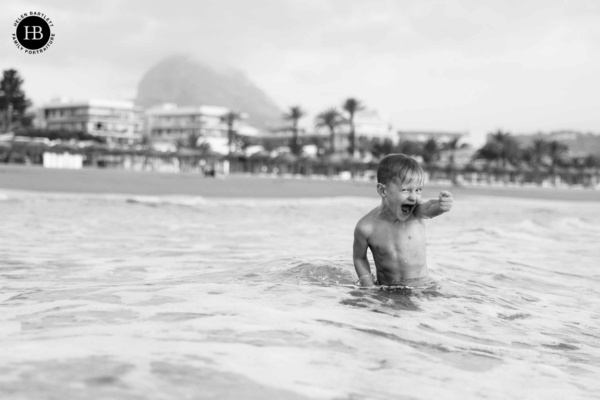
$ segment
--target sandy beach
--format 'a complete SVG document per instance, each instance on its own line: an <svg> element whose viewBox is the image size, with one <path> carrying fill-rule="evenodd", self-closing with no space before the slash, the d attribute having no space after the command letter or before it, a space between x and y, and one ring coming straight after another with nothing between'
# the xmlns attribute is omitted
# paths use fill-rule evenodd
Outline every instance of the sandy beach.
<svg viewBox="0 0 600 400"><path fill-rule="evenodd" d="M168 195L183 195L213 197L280 198L292 198L335 197L342 196L377 197L373 182L300 178L264 177L244 175L233 175L217 178L207 178L194 173L165 173L94 169L72 170L48 169L36 166L0 165L0 190L34 191L64 193L95 193L145 195L151 196ZM470 196L492 196L537 199L579 201L600 201L600 191L576 189L502 187L489 187L485 186L469 187L450 187L455 197ZM425 186L424 197L434 197L441 190L448 190L448 186L431 183Z"/></svg>

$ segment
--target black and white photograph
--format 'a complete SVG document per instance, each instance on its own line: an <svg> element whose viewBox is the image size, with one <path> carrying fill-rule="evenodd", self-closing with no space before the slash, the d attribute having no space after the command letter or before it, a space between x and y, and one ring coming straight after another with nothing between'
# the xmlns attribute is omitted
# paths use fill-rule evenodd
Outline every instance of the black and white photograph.
<svg viewBox="0 0 600 400"><path fill-rule="evenodd" d="M600 2L593 0L171 0L98 0L2 0L0 8L0 400L308 399L325 400L600 399Z"/></svg>

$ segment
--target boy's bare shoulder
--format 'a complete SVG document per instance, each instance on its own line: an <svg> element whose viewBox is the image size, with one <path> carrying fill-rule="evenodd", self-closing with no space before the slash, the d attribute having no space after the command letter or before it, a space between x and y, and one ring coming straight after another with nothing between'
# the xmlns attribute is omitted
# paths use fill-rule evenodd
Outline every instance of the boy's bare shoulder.
<svg viewBox="0 0 600 400"><path fill-rule="evenodd" d="M377 207L371 211L361 218L357 223L355 230L356 233L360 234L365 237L367 237L371 234L375 227L377 223L377 217L378 207Z"/></svg>

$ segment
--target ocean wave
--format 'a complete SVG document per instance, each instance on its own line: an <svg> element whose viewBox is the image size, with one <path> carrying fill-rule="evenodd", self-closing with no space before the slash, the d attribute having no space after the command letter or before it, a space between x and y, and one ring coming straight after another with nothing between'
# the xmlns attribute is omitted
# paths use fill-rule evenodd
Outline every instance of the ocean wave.
<svg viewBox="0 0 600 400"><path fill-rule="evenodd" d="M301 206L356 205L367 208L375 204L379 199L354 196L306 197L292 198L256 197L210 197L194 195L149 195L102 193L84 193L40 192L9 190L0 193L0 201L15 200L90 201L115 202L124 202L130 204L139 204L153 206L175 206L179 205L190 207L218 205L253 207L265 207L295 205Z"/></svg>
<svg viewBox="0 0 600 400"><path fill-rule="evenodd" d="M236 205L242 204L245 205L277 205L277 206L290 204L299 205L354 205L358 204L362 205L366 204L375 206L379 200L376 198L349 196L330 196L328 197L309 197L287 198L274 198L270 197L260 198L211 198L211 200L217 201L221 204Z"/></svg>
<svg viewBox="0 0 600 400"><path fill-rule="evenodd" d="M164 205L175 206L183 206L192 207L206 205L207 201L204 197L198 196L128 196L124 199L127 203L154 206L160 206Z"/></svg>
<svg viewBox="0 0 600 400"><path fill-rule="evenodd" d="M597 224L590 220L578 217L565 217L554 220L551 225L554 229L558 229L573 230L575 231L584 229L600 230Z"/></svg>
<svg viewBox="0 0 600 400"><path fill-rule="evenodd" d="M356 277L354 273L349 271L349 267L342 263L330 262L287 260L280 260L253 268L252 271L241 276L238 280L256 282L270 282L294 284L316 284L325 286L334 285L352 285L356 282Z"/></svg>

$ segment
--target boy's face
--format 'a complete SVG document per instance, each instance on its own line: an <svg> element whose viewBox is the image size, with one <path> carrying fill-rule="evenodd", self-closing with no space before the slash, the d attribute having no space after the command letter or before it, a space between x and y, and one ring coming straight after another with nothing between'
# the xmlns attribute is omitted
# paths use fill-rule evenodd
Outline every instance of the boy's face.
<svg viewBox="0 0 600 400"><path fill-rule="evenodd" d="M384 204L397 219L401 221L406 221L410 216L420 202L421 200L422 185L419 183L414 181L405 183L401 183L399 178L395 178L385 185L379 184L379 192L383 200Z"/></svg>

